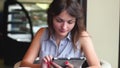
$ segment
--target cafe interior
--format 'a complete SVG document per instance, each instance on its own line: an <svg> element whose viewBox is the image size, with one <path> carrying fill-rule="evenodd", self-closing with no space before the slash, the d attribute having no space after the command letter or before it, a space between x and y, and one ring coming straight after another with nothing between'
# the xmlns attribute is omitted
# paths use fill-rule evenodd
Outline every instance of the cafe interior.
<svg viewBox="0 0 120 68"><path fill-rule="evenodd" d="M47 27L46 18L47 16L46 11L49 5L52 1L53 0L0 0L0 68L18 68L20 63L32 40L34 36L39 29L43 27ZM116 58L114 62L112 56L111 58L107 58L106 53L109 53L109 49L105 54L103 54L103 50L101 53L101 49L105 48L101 46L99 50L99 47L97 46L95 46L95 48L101 60L100 60L102 68L120 68L119 63L119 46L119 42L116 43L118 43L116 47L117 48L118 48L116 52ZM87 21L91 21L87 18L91 18L89 12L90 14L90 8L95 9L93 8L88 6L90 5L90 6L94 5L91 3L95 3L94 1L86 0L79 0L79 1L84 9L85 15L85 24L87 29L92 33L91 26L89 26L89 22ZM116 34L115 36L118 42L119 39L119 33ZM116 33L117 32L119 32L119 26L115 28L117 29ZM119 4L117 2L120 0L115 0L115 4ZM119 9L120 7L116 6L113 6ZM119 22L117 22L117 25L120 25L119 24ZM116 50L114 48L112 52ZM120 15L117 17L118 18L120 17ZM97 42L94 44L98 44ZM109 56L111 55L110 53ZM118 20L120 19L116 19ZM95 26L94 28L96 28ZM110 0L111 1L113 0ZM112 5L112 2L111 3ZM118 13L119 15L119 12ZM93 33L94 35L94 32ZM95 41L95 38L94 39Z"/></svg>

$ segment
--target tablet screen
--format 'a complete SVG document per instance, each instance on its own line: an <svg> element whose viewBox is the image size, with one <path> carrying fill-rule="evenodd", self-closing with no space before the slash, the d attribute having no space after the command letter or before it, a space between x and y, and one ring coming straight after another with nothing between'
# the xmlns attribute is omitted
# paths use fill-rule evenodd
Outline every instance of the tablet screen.
<svg viewBox="0 0 120 68"><path fill-rule="evenodd" d="M53 58L53 61L59 65L63 67L66 67L65 64L66 61L68 61L75 66L73 67L76 68L80 68L86 59L84 58L86 57L83 57L79 58Z"/></svg>

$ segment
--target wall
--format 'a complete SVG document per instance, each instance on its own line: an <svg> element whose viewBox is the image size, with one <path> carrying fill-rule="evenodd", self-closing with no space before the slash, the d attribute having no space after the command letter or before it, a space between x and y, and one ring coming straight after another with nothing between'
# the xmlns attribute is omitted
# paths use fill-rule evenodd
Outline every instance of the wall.
<svg viewBox="0 0 120 68"><path fill-rule="evenodd" d="M93 41L95 49L97 53L99 58L102 59L103 59L109 62L110 64L111 62L112 68L118 68L118 59L119 43L119 0L86 0L88 1L87 4L87 29L92 36Z"/></svg>

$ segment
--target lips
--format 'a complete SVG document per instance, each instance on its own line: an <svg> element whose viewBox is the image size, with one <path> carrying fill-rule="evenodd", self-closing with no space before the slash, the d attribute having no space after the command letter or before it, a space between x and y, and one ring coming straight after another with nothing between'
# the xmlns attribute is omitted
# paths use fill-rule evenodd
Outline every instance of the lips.
<svg viewBox="0 0 120 68"><path fill-rule="evenodd" d="M58 30L63 33L67 32L67 30Z"/></svg>

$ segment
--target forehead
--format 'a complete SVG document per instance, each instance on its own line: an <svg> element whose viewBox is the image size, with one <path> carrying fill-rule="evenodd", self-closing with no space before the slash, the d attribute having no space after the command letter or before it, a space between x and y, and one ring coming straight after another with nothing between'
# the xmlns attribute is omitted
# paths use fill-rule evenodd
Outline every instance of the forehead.
<svg viewBox="0 0 120 68"><path fill-rule="evenodd" d="M74 19L76 18L72 16L65 10L63 11L58 15L55 17L58 17L62 19L68 20L73 19Z"/></svg>

